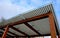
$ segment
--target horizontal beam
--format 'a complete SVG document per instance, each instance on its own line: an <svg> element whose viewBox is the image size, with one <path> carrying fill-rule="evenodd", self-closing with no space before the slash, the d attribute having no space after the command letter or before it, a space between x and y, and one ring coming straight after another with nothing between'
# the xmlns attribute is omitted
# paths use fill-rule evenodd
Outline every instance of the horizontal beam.
<svg viewBox="0 0 60 38"><path fill-rule="evenodd" d="M12 23L8 24L11 26L14 26L20 24L27 22L35 21L36 20L40 19L47 18L49 13L45 13L47 14L43 14L36 16L29 18L24 19L26 20L22 20Z"/></svg>
<svg viewBox="0 0 60 38"><path fill-rule="evenodd" d="M47 13L36 16L29 18L25 18L27 19L17 21L12 23L9 23L3 26L5 27L2 28L6 27L6 25L14 26L20 24L21 24L25 22L36 21L34 20L42 19L48 17L50 11ZM0 28L1 28L1 27L0 26Z"/></svg>

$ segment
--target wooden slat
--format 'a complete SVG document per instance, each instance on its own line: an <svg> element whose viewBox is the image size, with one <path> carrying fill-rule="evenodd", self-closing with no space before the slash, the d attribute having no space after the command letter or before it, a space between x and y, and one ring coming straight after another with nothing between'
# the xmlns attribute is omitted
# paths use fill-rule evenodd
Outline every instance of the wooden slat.
<svg viewBox="0 0 60 38"><path fill-rule="evenodd" d="M56 35L56 31L55 27L54 18L52 12L50 12L49 16L50 28L51 34L51 38L57 38Z"/></svg>
<svg viewBox="0 0 60 38"><path fill-rule="evenodd" d="M9 29L9 27L7 25L3 34L2 37L2 38L6 38L7 33Z"/></svg>
<svg viewBox="0 0 60 38"><path fill-rule="evenodd" d="M10 27L13 29L22 34L26 36L30 36L29 35L21 31L14 27Z"/></svg>
<svg viewBox="0 0 60 38"><path fill-rule="evenodd" d="M42 35L40 33L29 24L27 22L23 23L33 31L39 35Z"/></svg>

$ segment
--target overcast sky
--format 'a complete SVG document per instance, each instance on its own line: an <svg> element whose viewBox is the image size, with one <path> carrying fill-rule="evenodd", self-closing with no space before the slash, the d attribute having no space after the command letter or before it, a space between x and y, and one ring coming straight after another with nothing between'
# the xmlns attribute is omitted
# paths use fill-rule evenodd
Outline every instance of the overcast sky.
<svg viewBox="0 0 60 38"><path fill-rule="evenodd" d="M53 4L56 15L59 25L60 23L60 12L59 14L60 10L60 0L0 0L0 20L3 16L5 19L10 19L10 18L15 16L19 14L22 14L27 11L35 8L40 7L47 4L52 3Z"/></svg>

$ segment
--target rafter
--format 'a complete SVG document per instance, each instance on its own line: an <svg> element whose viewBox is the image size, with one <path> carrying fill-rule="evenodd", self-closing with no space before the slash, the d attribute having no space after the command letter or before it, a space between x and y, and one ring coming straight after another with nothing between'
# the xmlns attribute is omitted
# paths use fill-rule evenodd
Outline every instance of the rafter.
<svg viewBox="0 0 60 38"><path fill-rule="evenodd" d="M39 35L41 35L38 31L34 29L31 25L25 22L24 24L28 27L33 31Z"/></svg>
<svg viewBox="0 0 60 38"><path fill-rule="evenodd" d="M20 36L12 32L9 31L7 32L16 36ZM4 30L6 29L1 28L1 30L5 31Z"/></svg>
<svg viewBox="0 0 60 38"><path fill-rule="evenodd" d="M29 36L29 35L21 31L14 27L10 27L20 33L22 33L24 35Z"/></svg>
<svg viewBox="0 0 60 38"><path fill-rule="evenodd" d="M20 36L16 34L9 31L8 30L9 33L15 35L16 36Z"/></svg>
<svg viewBox="0 0 60 38"><path fill-rule="evenodd" d="M3 32L0 31L2 37ZM12 37L14 37L8 34L6 35ZM2 29L1 28L1 30L2 30Z"/></svg>

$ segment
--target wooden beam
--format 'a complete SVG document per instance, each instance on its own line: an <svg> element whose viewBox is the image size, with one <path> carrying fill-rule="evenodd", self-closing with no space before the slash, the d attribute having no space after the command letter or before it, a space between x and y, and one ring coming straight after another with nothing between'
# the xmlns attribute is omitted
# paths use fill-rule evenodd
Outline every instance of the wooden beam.
<svg viewBox="0 0 60 38"><path fill-rule="evenodd" d="M27 22L23 23L33 31L39 35L42 35L40 33L29 24Z"/></svg>
<svg viewBox="0 0 60 38"><path fill-rule="evenodd" d="M16 26L14 25L21 24L27 22L34 21L40 19L42 19L48 17L48 14L50 13L45 13L47 14L43 14L36 16L29 18L24 19L26 20L22 20L9 24L12 26Z"/></svg>
<svg viewBox="0 0 60 38"><path fill-rule="evenodd" d="M14 37L8 34L7 35L7 36L12 37Z"/></svg>
<svg viewBox="0 0 60 38"><path fill-rule="evenodd" d="M2 37L3 32L0 31L0 37ZM11 35L7 34L7 36L12 37Z"/></svg>
<svg viewBox="0 0 60 38"><path fill-rule="evenodd" d="M36 16L29 18L25 18L27 19L17 21L12 23L7 23L9 24L4 25L4 27L0 27L1 28L7 27L5 26L8 25L13 26L24 23L25 22L36 21L34 20L42 19L48 17L48 15L50 11L47 13Z"/></svg>
<svg viewBox="0 0 60 38"><path fill-rule="evenodd" d="M49 16L50 28L51 34L51 38L57 38L56 35L56 31L55 27L54 18L52 12L50 12Z"/></svg>
<svg viewBox="0 0 60 38"><path fill-rule="evenodd" d="M13 34L11 35L20 36L12 32L8 31L8 33ZM1 28L1 30L5 31L4 30L6 29Z"/></svg>
<svg viewBox="0 0 60 38"><path fill-rule="evenodd" d="M8 30L9 33L15 35L16 36L20 36L16 34L9 31Z"/></svg>
<svg viewBox="0 0 60 38"><path fill-rule="evenodd" d="M6 38L7 33L9 29L8 25L7 25L4 32L2 36L2 38Z"/></svg>
<svg viewBox="0 0 60 38"><path fill-rule="evenodd" d="M11 27L11 28L24 35L29 36L29 35L21 31L14 27Z"/></svg>

